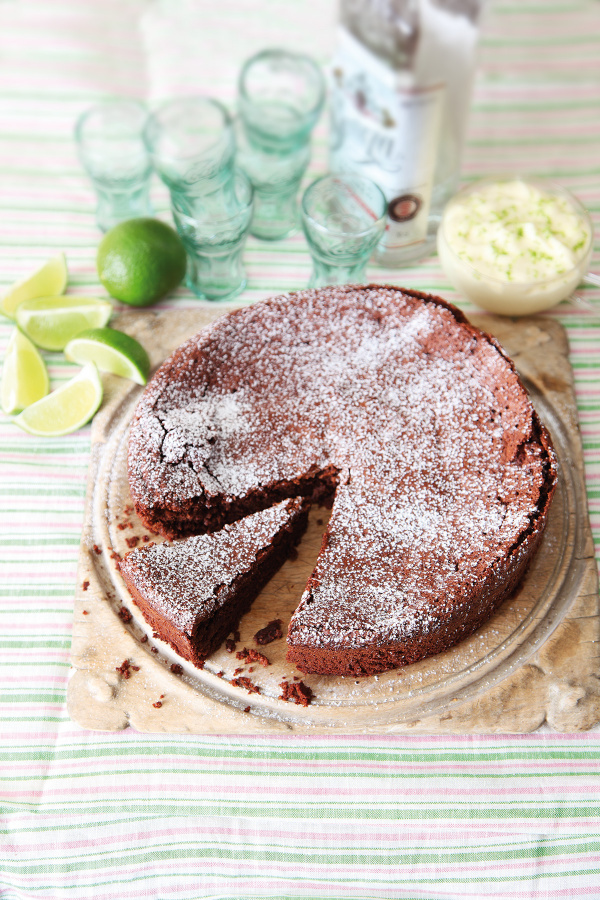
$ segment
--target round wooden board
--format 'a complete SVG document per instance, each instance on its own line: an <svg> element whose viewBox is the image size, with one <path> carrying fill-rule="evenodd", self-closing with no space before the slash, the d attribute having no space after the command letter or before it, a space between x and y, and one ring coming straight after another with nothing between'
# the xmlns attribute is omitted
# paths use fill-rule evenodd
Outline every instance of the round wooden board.
<svg viewBox="0 0 600 900"><path fill-rule="evenodd" d="M168 731L263 733L284 730L353 733L408 731L529 731L547 721L561 731L591 727L600 718L594 672L587 656L582 662L580 625L574 640L572 618L580 619L583 602L589 629L598 627L596 571L593 559L582 476L581 453L564 334L558 325L542 319L516 320L506 333L507 321L486 317L484 328L512 341L518 365L528 384L535 406L552 433L560 463L560 479L543 544L521 586L487 625L451 651L404 668L363 679L302 675L285 661L285 637L261 649L271 665L248 665L221 646L201 670L178 658L171 648L154 638L118 574L115 554L123 555L147 534L131 509L126 470L128 426L140 389L115 379L107 379L108 401L94 426L92 461L77 591L72 659L76 671L69 688L69 707L72 717L88 728L115 729L131 724L143 731ZM288 560L261 593L241 623L237 650L256 647L253 635L276 617L282 620L284 634L315 562L329 513L315 508L295 560ZM123 317L119 326L141 338L156 363L213 315L186 311ZM552 701L564 675L541 664L539 654L553 646L559 631L568 636L559 665L570 659L569 685L578 683L580 696L570 704ZM313 691L312 703L306 707L281 699L281 683L300 680ZM250 679L252 691L231 683L240 675ZM130 678L117 671L127 659ZM182 666L182 675L173 674L171 665ZM564 683L562 700L573 690Z"/></svg>

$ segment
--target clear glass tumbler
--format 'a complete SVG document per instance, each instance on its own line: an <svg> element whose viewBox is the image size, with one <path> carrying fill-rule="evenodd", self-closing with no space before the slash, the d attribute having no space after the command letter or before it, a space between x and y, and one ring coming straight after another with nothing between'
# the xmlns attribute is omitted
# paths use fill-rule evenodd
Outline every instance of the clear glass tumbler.
<svg viewBox="0 0 600 900"><path fill-rule="evenodd" d="M251 233L260 238L270 240L285 237L298 227L297 195L300 183L310 159L310 136L321 112L325 97L325 82L319 66L308 56L277 49L263 51L247 61L241 71L238 87L239 129L237 162L253 183L255 194L255 210Z"/></svg>
<svg viewBox="0 0 600 900"><path fill-rule="evenodd" d="M122 220L153 215L149 195L152 166L143 138L143 133L148 113L143 104L133 100L108 100L95 105L80 116L75 127L75 137L80 159L94 185L97 196L96 220L100 229L105 232Z"/></svg>
<svg viewBox="0 0 600 900"><path fill-rule="evenodd" d="M218 210L207 207L202 196L198 197L181 192L172 192L172 211L176 227L182 239L188 255L188 264L186 284L197 296L210 300L223 300L230 299L240 293L246 285L246 277L243 265L243 252L253 213L253 191L251 183L243 171L236 170L228 190L229 206L225 204Z"/></svg>
<svg viewBox="0 0 600 900"><path fill-rule="evenodd" d="M381 189L367 178L359 175L328 175L314 181L304 193L301 204L303 229L308 243L313 263L313 269L308 287L322 287L328 285L352 283L364 283L366 266L385 229L387 201Z"/></svg>
<svg viewBox="0 0 600 900"><path fill-rule="evenodd" d="M145 138L154 167L170 191L174 222L188 253L187 286L199 296L210 300L229 299L241 291L246 283L242 262L243 249L252 216L253 192L248 178L234 168L235 138L233 123L226 109L216 100L204 97L189 97L166 102L150 116L145 131Z"/></svg>

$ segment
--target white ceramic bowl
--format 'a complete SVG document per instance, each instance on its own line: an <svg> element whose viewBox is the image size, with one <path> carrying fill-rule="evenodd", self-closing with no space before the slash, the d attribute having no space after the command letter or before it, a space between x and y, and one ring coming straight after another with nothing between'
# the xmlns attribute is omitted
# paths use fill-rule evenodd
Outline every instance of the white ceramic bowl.
<svg viewBox="0 0 600 900"><path fill-rule="evenodd" d="M593 227L589 214L582 205L570 192L559 186L533 178L510 175L503 175L480 180L459 191L449 202L444 212L437 239L439 258L445 273L455 288L480 307L495 313L514 316L528 315L551 308L570 295L587 273L593 248ZM491 273L493 266L478 259L477 254L490 256L487 246L479 242L473 254L468 253L464 238L456 237L456 228L461 219L461 209L473 219L478 211L472 212L473 196L489 187L493 191L496 186L506 185L509 191L516 184L539 191L568 205L568 210L580 219L585 235L582 244L572 256L572 261L558 273L546 274L531 279L523 278L525 267L513 281L507 273L500 270L496 278ZM507 272L511 271L510 240L506 242L509 252L501 251ZM514 263L522 262L524 251L514 240ZM481 217L479 237L485 233L485 226L494 226L493 216L487 220Z"/></svg>

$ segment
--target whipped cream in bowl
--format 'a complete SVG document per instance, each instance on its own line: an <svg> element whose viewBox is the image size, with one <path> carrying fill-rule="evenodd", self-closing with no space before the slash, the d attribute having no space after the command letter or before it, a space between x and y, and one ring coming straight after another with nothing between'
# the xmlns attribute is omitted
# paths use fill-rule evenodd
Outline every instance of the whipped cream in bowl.
<svg viewBox="0 0 600 900"><path fill-rule="evenodd" d="M593 247L593 230L590 216L578 200L564 188L540 180L511 175L486 178L464 188L448 202L438 233L438 252L443 269L455 288L480 307L495 313L514 316L528 315L551 308L571 294L587 274Z"/></svg>

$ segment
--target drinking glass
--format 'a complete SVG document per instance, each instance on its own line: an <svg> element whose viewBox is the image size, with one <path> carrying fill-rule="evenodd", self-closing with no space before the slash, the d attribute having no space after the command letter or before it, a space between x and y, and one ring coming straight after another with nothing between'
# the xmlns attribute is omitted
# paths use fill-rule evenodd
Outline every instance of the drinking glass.
<svg viewBox="0 0 600 900"><path fill-rule="evenodd" d="M165 184L171 190L209 196L215 193L217 202L221 190L232 177L235 148L235 139L232 120L225 107L211 97L195 96L166 101L149 116L144 132L144 138L154 167Z"/></svg>
<svg viewBox="0 0 600 900"><path fill-rule="evenodd" d="M325 83L320 68L310 57L278 49L263 51L248 60L242 68L238 88L239 132L238 141L238 164L249 176L255 190L255 209L251 233L259 238L271 240L285 237L298 227L297 194L301 180L309 162L311 132L321 112L325 96Z"/></svg>
<svg viewBox="0 0 600 900"><path fill-rule="evenodd" d="M242 259L244 246L249 230L253 208L253 188L247 176L240 170L235 170L228 192L229 205L223 204L218 211L206 205L203 197L177 192L172 193L172 209L174 221L186 249L188 257L186 284L197 296L212 300L230 299L240 293L246 285L246 277Z"/></svg>
<svg viewBox="0 0 600 900"><path fill-rule="evenodd" d="M143 131L148 112L143 104L133 100L108 100L95 105L80 116L75 127L75 137L80 159L94 185L97 196L96 220L100 230L106 231L121 221L133 218L151 216L152 212L149 195L149 189L152 167L143 139Z"/></svg>
<svg viewBox="0 0 600 900"><path fill-rule="evenodd" d="M385 230L387 201L381 189L366 177L357 175L328 175L318 179L307 188L302 199L302 224L313 262L313 269L308 287L321 287L334 284L364 283L366 264Z"/></svg>
<svg viewBox="0 0 600 900"><path fill-rule="evenodd" d="M150 116L145 131L145 139L154 167L170 191L173 219L188 253L187 285L196 294L207 299L229 299L244 288L246 281L242 263L242 253L252 217L253 201L252 187L246 176L234 168L235 142L233 123L226 109L216 100L204 97L189 97L166 102Z"/></svg>

